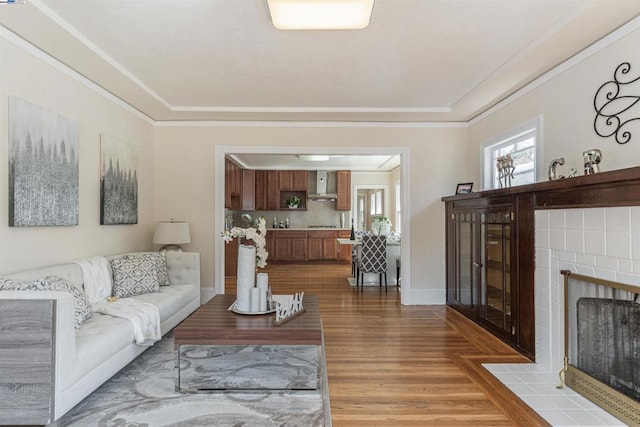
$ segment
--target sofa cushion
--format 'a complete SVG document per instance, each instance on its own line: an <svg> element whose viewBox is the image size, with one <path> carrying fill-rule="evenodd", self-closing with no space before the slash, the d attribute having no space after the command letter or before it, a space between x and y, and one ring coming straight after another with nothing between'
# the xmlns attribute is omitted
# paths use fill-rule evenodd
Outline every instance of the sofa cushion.
<svg viewBox="0 0 640 427"><path fill-rule="evenodd" d="M75 317L74 327L77 332L85 320L91 317L92 313L91 307L86 297L81 291L66 280L60 277L54 276L46 276L45 278L28 281L20 282L5 278L0 278L0 290L22 290L27 291L42 290L65 291L71 293L74 299Z"/></svg>
<svg viewBox="0 0 640 427"><path fill-rule="evenodd" d="M160 293L152 293L136 296L134 299L153 304L158 308L160 315L161 322L163 322L178 312L178 311L186 306L198 296L200 290L190 285L174 285L161 288Z"/></svg>
<svg viewBox="0 0 640 427"><path fill-rule="evenodd" d="M158 268L157 257L149 253L142 253L127 255L111 260L111 264L113 275L113 295L120 297L128 297L153 292L159 292Z"/></svg>

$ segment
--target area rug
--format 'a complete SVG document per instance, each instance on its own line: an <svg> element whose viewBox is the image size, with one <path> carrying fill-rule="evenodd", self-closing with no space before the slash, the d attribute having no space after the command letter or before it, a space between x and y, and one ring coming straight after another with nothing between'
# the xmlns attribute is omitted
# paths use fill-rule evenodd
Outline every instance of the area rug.
<svg viewBox="0 0 640 427"><path fill-rule="evenodd" d="M173 338L171 334L145 352L60 419L60 425L77 427L98 426L154 427L159 426L313 426L331 426L331 422L326 373L326 366L323 350L319 366L320 390L312 391L242 392L223 392L196 394L184 394L175 391L176 379Z"/></svg>

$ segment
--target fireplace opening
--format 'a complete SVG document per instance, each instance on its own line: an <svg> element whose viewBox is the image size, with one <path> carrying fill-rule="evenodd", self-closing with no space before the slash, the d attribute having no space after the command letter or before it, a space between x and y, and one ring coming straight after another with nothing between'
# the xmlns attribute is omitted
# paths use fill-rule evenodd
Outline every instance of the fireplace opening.
<svg viewBox="0 0 640 427"><path fill-rule="evenodd" d="M624 422L634 425L640 425L640 287L623 284L576 274L563 269L565 288L565 353L564 368L561 375L567 385Z"/></svg>

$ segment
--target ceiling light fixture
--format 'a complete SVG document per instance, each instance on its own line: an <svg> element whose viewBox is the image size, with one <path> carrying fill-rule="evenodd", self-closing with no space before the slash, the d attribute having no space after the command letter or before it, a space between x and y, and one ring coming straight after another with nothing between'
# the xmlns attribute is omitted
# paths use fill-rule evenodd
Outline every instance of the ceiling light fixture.
<svg viewBox="0 0 640 427"><path fill-rule="evenodd" d="M330 159L330 155L298 155L298 159L305 161L315 161L313 162L327 161Z"/></svg>
<svg viewBox="0 0 640 427"><path fill-rule="evenodd" d="M359 29L367 27L371 18L374 0L267 0L273 24L277 28L283 30Z"/></svg>

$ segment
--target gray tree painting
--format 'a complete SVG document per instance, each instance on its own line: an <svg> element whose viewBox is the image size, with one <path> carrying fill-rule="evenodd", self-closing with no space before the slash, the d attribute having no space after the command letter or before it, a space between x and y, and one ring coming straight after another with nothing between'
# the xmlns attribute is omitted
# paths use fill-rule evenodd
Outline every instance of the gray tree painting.
<svg viewBox="0 0 640 427"><path fill-rule="evenodd" d="M137 166L137 152L133 146L108 135L103 134L101 138L101 180L100 184L101 196L101 214L100 223L104 225L125 224L138 224L138 189Z"/></svg>
<svg viewBox="0 0 640 427"><path fill-rule="evenodd" d="M78 202L79 188L78 155L78 126L76 122L24 100L16 97L9 97L9 226L21 227L28 226L65 226L78 224L79 210Z"/></svg>

